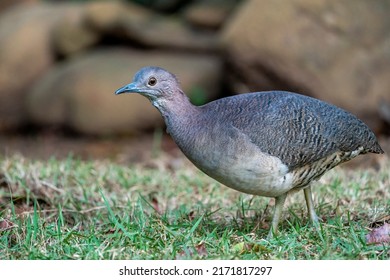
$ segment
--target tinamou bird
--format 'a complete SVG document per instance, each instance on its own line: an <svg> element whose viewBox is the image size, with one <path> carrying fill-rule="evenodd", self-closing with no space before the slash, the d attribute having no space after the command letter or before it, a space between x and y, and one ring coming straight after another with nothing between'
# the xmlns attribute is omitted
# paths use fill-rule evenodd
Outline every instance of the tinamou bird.
<svg viewBox="0 0 390 280"><path fill-rule="evenodd" d="M287 194L292 191L303 190L310 218L316 225L319 221L314 208L311 189L311 182L318 179L327 171L344 162L348 161L361 154L370 153L384 153L372 131L360 120L353 115L335 106L311 97L285 91L270 91L242 94L224 98L199 106L193 105L181 88L175 75L159 67L145 67L137 72L132 82L117 90L115 94L130 93L138 93L149 99L153 106L159 110L166 123L167 131L181 150L192 163L205 173L226 186L245 193L268 197L274 197L276 201L269 237L276 233Z"/></svg>

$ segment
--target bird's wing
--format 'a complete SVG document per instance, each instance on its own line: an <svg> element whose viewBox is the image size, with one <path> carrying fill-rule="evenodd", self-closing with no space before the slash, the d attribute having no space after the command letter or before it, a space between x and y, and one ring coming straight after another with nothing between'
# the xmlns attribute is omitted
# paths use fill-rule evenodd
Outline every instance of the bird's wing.
<svg viewBox="0 0 390 280"><path fill-rule="evenodd" d="M277 93L257 97L256 101L241 107L239 113L226 116L226 120L239 130L247 135L250 140L264 152L277 157L291 169L297 168L316 161L339 151L351 152L371 142L376 141L374 135L365 124L352 115L334 106L318 100L294 94L287 94L283 92L278 97Z"/></svg>

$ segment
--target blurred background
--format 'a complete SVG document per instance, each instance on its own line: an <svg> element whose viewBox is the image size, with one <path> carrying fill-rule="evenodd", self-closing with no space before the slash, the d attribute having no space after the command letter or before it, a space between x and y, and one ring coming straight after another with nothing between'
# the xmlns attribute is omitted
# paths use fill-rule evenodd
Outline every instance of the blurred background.
<svg viewBox="0 0 390 280"><path fill-rule="evenodd" d="M137 162L152 157L161 150L171 153L177 153L176 146L165 133L163 121L157 110L143 97L136 95L114 96L114 90L130 82L139 68L150 65L161 66L178 76L184 90L195 104L200 105L217 98L245 92L277 89L294 91L330 102L355 114L370 126L379 138L384 151L389 153L390 112L390 0L384 0L313 0L207 0L58 1L50 0L0 0L0 154L7 155L18 153L36 158L62 157L72 153L83 158L108 158L124 162Z"/></svg>

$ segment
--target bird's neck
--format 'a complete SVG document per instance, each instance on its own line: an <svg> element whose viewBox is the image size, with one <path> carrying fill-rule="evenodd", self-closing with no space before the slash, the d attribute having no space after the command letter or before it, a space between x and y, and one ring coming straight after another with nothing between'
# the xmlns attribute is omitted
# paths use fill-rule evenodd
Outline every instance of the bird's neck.
<svg viewBox="0 0 390 280"><path fill-rule="evenodd" d="M173 99L166 100L162 100L159 102L152 102L154 106L158 109L163 117L167 127L167 132L174 138L179 136L179 134L183 133L187 128L195 123L200 112L200 108L192 104L189 99L184 93L181 93Z"/></svg>

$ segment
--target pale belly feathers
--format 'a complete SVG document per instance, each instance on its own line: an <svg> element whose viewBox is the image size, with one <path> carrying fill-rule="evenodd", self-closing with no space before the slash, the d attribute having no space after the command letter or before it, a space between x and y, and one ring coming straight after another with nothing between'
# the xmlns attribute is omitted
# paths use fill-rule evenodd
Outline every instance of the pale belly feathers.
<svg viewBox="0 0 390 280"><path fill-rule="evenodd" d="M262 152L256 145L251 143L245 135L233 128L228 138L224 138L223 143L217 134L209 133L204 137L199 136L189 147L181 147L184 153L198 168L211 177L229 187L242 192L269 197L275 197L287 192L293 188L293 174L288 172L288 167L284 164L278 158ZM214 149L203 149L204 145L210 145L210 141L213 143ZM242 143L246 143L243 149Z"/></svg>

